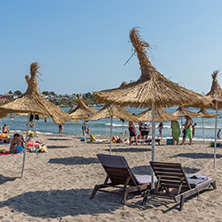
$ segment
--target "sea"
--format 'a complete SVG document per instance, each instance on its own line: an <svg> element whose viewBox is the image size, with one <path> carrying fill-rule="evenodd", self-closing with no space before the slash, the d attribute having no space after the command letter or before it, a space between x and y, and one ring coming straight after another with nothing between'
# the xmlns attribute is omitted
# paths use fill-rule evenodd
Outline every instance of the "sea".
<svg viewBox="0 0 222 222"><path fill-rule="evenodd" d="M86 125L90 127L90 133L97 136L104 135L110 135L110 128L111 124L110 119L102 119L95 121L89 121ZM0 125L7 124L11 132L24 132L26 129L27 117L23 116L19 117L15 115L14 120L9 117L1 119ZM43 118L36 121L36 132L44 134L58 134L58 125L54 123L52 119L48 118L46 123ZM82 121L80 122L68 122L64 123L63 128L63 133L69 135L78 136L82 135ZM123 135L121 136L128 139L128 121L123 122L119 119L113 119L113 126L112 131L113 135ZM215 118L204 118L204 134L206 140L211 140L214 138L215 130ZM195 137L196 140L203 140L203 136L202 117L192 117L193 123L197 124L196 128ZM163 122L164 126L163 134L163 138L171 138L172 132L170 127L172 122ZM222 121L221 117L222 115L222 111L218 110L218 115L217 130L222 129ZM137 114L147 109L133 108L127 107L126 109L132 113ZM179 107L171 107L171 108L163 109L170 113L173 113ZM199 109L193 108L189 108L190 111L197 112L199 111ZM66 113L71 108L67 107L61 109L65 111ZM134 123L137 129L137 133L139 134L139 128L137 123ZM208 109L207 112L211 113L215 113L215 111ZM103 107L92 107L99 110ZM185 117L182 118L183 124L185 121ZM156 129L157 129L159 123L156 123ZM158 135L158 130L156 130L156 137ZM179 124L181 124L181 120L178 120ZM152 126L152 123L149 124ZM32 130L32 128L29 129Z"/></svg>

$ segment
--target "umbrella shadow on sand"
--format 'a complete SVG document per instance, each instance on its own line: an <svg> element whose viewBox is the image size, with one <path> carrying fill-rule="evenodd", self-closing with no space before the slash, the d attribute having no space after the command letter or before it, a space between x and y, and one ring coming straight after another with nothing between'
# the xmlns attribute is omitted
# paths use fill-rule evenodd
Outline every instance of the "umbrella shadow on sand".
<svg viewBox="0 0 222 222"><path fill-rule="evenodd" d="M172 158L179 157L183 157L197 159L212 159L214 158L214 154L204 153L180 153L178 154L170 157ZM216 154L216 158L222 158L222 155L218 154Z"/></svg>
<svg viewBox="0 0 222 222"><path fill-rule="evenodd" d="M58 164L71 165L86 165L95 163L99 163L99 160L96 158L88 158L76 156L76 157L60 158L53 158L48 161L48 163Z"/></svg>
<svg viewBox="0 0 222 222"><path fill-rule="evenodd" d="M0 175L0 185L9 181L13 181L17 178L20 178L18 177L6 177L1 174Z"/></svg>
<svg viewBox="0 0 222 222"><path fill-rule="evenodd" d="M66 140L67 141L72 139L62 138L47 138L47 140L56 141L62 141Z"/></svg>
<svg viewBox="0 0 222 222"><path fill-rule="evenodd" d="M112 149L113 154L115 152L144 152L151 151L151 149L149 148L141 148L137 147L139 148L120 148ZM105 151L109 151L111 149L105 149Z"/></svg>
<svg viewBox="0 0 222 222"><path fill-rule="evenodd" d="M52 146L47 146L48 149L53 149L66 148L70 148L72 146L63 146L51 145Z"/></svg>
<svg viewBox="0 0 222 222"><path fill-rule="evenodd" d="M89 200L92 190L93 189L72 189L70 190L61 190L39 191L29 192L10 198L7 200L0 203L0 208L7 206L7 207L11 208L11 212L16 211L22 212L29 215L33 217L50 218L55 218L68 216L85 215L91 215L101 213L108 213L117 209L123 205L118 202L118 195L112 195L107 194L97 195L95 199ZM110 202L110 195L112 199ZM104 204L100 205L102 201Z"/></svg>

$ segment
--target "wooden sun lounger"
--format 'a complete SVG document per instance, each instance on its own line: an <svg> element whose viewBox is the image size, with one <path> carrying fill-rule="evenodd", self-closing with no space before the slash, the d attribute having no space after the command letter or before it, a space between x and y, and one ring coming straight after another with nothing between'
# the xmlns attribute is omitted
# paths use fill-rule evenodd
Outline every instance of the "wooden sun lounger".
<svg viewBox="0 0 222 222"><path fill-rule="evenodd" d="M197 194L202 191L207 189L211 187L216 190L216 180L211 178L199 175L192 175L186 176L184 171L180 163L174 163L154 162L150 162L152 168L158 181L154 189L147 191L142 203L143 205L146 204L147 199L149 195L152 195L160 197L174 199L176 202L180 202L180 210L182 210L184 204L184 200L187 198Z"/></svg>
<svg viewBox="0 0 222 222"><path fill-rule="evenodd" d="M119 191L123 191L117 193L122 195L122 198L121 203L125 204L127 197L128 194L134 192L139 191L141 192L145 190L150 189L151 183L151 175L135 176L133 173L127 163L127 162L123 156L106 155L102 154L97 154L98 158L107 174L106 178L103 184L97 185L96 184L90 198L91 199L95 197L97 191L110 192L104 189L110 187L115 188L119 188Z"/></svg>
<svg viewBox="0 0 222 222"><path fill-rule="evenodd" d="M153 139L140 139L136 140L140 143L143 143L141 144L146 143L151 144L152 140ZM157 145L160 145L160 139L155 139L155 142L159 144ZM135 143L135 140L133 140L132 143Z"/></svg>

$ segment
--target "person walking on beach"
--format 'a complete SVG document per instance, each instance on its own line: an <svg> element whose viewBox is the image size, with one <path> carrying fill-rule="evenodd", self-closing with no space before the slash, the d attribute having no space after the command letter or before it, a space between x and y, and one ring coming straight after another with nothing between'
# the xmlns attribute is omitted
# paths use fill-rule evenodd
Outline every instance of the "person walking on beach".
<svg viewBox="0 0 222 222"><path fill-rule="evenodd" d="M191 118L189 116L185 116L186 121L184 125L185 130L184 128L183 133L183 140L181 144L181 145L185 145L184 144L186 140L186 138L189 138L190 142L189 145L192 145L192 126L193 122Z"/></svg>
<svg viewBox="0 0 222 222"><path fill-rule="evenodd" d="M178 146L179 142L179 137L181 132L180 127L178 121L171 121L172 136L173 140L173 145L175 145L175 141Z"/></svg>
<svg viewBox="0 0 222 222"><path fill-rule="evenodd" d="M63 125L61 123L59 126L59 134L61 134L62 136L63 132Z"/></svg>
<svg viewBox="0 0 222 222"><path fill-rule="evenodd" d="M221 129L219 129L217 134L217 138L220 139L221 139L220 136Z"/></svg>
<svg viewBox="0 0 222 222"><path fill-rule="evenodd" d="M192 125L192 136L194 139L195 134L196 126L198 124L194 123L196 124Z"/></svg>
<svg viewBox="0 0 222 222"><path fill-rule="evenodd" d="M160 136L162 140L162 132L164 128L163 123L161 122L158 127L159 131L159 136L158 134L157 140Z"/></svg>
<svg viewBox="0 0 222 222"><path fill-rule="evenodd" d="M139 145L137 139L136 129L134 123L131 121L129 121L129 135L130 133L129 141L129 145L133 144L132 143L132 137L134 137L136 144L137 145Z"/></svg>

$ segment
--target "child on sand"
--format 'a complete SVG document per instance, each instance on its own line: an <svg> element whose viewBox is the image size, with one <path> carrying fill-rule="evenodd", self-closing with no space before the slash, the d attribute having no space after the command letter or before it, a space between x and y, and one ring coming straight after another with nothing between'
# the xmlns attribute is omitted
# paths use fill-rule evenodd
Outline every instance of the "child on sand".
<svg viewBox="0 0 222 222"><path fill-rule="evenodd" d="M162 132L164 128L163 123L161 122L158 127L159 130L159 134L157 138L161 137L162 140Z"/></svg>

